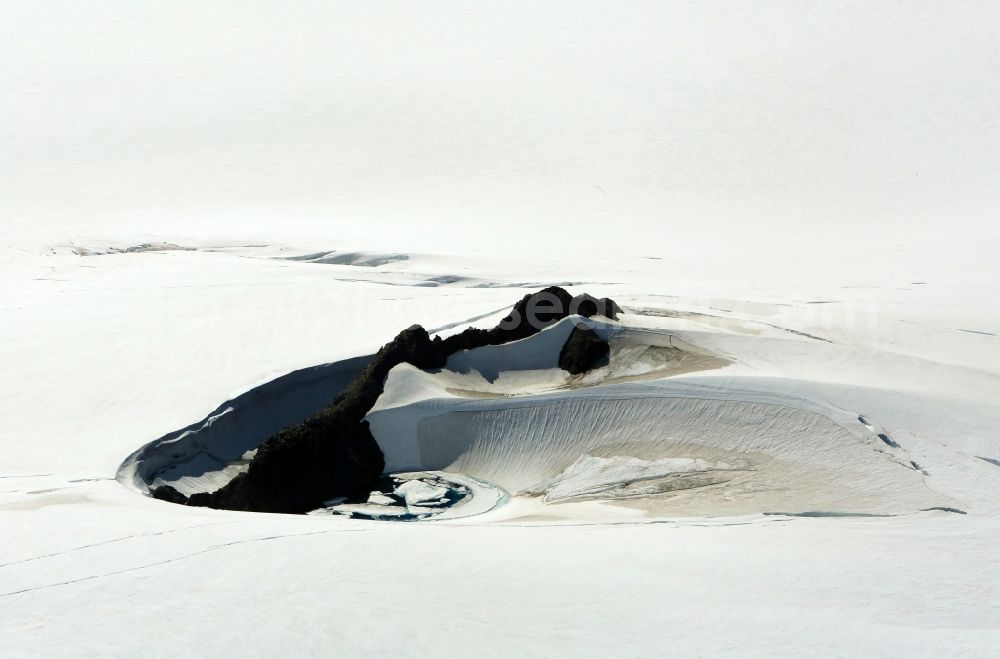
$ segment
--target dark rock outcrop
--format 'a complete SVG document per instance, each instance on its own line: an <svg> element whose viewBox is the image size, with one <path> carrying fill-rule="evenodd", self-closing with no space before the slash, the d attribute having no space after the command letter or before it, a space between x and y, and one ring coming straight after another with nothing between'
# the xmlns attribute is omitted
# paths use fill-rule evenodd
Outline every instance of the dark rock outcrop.
<svg viewBox="0 0 1000 659"><path fill-rule="evenodd" d="M423 327L414 326L402 332L391 342L382 348L352 383L328 406L299 425L281 431L262 442L248 469L216 492L193 494L186 502L191 505L234 510L299 513L314 509L330 498L366 499L384 469L384 458L364 419L382 391L384 380L393 367L405 361L425 370L444 366L446 355L442 352L440 341L432 341ZM158 489L152 495L163 498Z"/></svg>
<svg viewBox="0 0 1000 659"><path fill-rule="evenodd" d="M622 309L614 301L609 298L603 298L597 299L585 293L574 298L571 303L570 311L570 315L574 314L589 318L596 315L604 316L610 319L617 320L619 313L622 313Z"/></svg>
<svg viewBox="0 0 1000 659"><path fill-rule="evenodd" d="M187 497L179 492L173 486L165 485L154 489L151 493L154 498L172 503L183 504L187 502Z"/></svg>
<svg viewBox="0 0 1000 659"><path fill-rule="evenodd" d="M321 506L324 501L340 497L361 501L374 489L384 469L384 457L364 418L382 393L386 377L391 369L400 363L407 362L421 369L443 368L449 355L460 350L504 343L528 337L573 313L588 317L599 314L614 319L621 310L612 300L582 295L575 298L562 288L550 287L521 299L505 319L490 330L471 328L453 337L431 339L422 327L414 326L404 331L377 353L369 364L331 404L299 425L281 431L262 442L248 469L215 492L194 494L189 499L170 486L162 486L151 491L154 497L172 502L223 509L283 513L303 513ZM592 357L596 348L584 339L577 339L585 342L568 357L575 369Z"/></svg>
<svg viewBox="0 0 1000 659"><path fill-rule="evenodd" d="M569 336L559 354L559 367L575 375L581 374L606 363L610 352L610 347L608 343L600 338L593 329L577 326Z"/></svg>
<svg viewBox="0 0 1000 659"><path fill-rule="evenodd" d="M616 321L621 310L616 303L608 298L598 299L586 294L574 297L561 287L550 287L534 293L527 295L516 304L510 313L495 327L489 330L471 328L443 340L443 348L448 355L461 350L467 350L490 345L498 345L526 338L571 315L589 317L601 315Z"/></svg>

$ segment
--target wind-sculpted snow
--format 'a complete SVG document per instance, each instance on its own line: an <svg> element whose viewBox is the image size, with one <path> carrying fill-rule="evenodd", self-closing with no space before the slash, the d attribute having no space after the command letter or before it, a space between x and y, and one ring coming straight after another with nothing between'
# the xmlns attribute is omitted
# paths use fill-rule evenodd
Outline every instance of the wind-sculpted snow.
<svg viewBox="0 0 1000 659"><path fill-rule="evenodd" d="M12 657L316 656L655 657L995 657L1000 647L1000 221L1000 48L1000 2L884 0L880 2L309 2L0 2L2 240L0 258L0 649ZM218 489L247 465L261 441L323 409L343 386L334 371L299 369L369 355L413 322L442 337L496 324L521 295L555 284L612 298L627 312L594 330L611 341L607 365L576 376L558 369L560 342L544 334L524 344L462 353L433 373L398 364L365 413L392 464L453 483L461 504L403 507L382 478L363 501L310 515L277 515L177 505L142 494L170 483L183 495ZM357 518L396 513L412 524Z"/></svg>
<svg viewBox="0 0 1000 659"><path fill-rule="evenodd" d="M804 380L747 373L699 342L696 335L606 320L569 317L526 339L456 352L441 369L427 371L404 362L389 371L381 394L365 419L385 458L386 473L433 470L462 475L545 505L549 515L573 516L559 507L564 502L603 501L654 516L821 511L833 514L894 514L954 506L955 501L926 487L926 471L875 420L829 402ZM184 495L215 490L243 471L261 441L275 429L296 423L318 406L323 396L335 396L369 358L359 358L287 375L227 403L206 420L148 445L127 460L118 476L144 490L168 484ZM580 327L612 345L606 365L575 376L558 367L561 348ZM363 500L339 511L379 519L404 518L386 511L374 514Z"/></svg>
<svg viewBox="0 0 1000 659"><path fill-rule="evenodd" d="M637 331L604 323L590 323L601 333L610 337L614 348L610 366L591 373L589 382L568 379L553 367L552 347L561 343L573 325L567 320L535 337L515 343L461 353L449 360L448 370L430 374L403 365L391 372L383 395L367 419L385 455L388 470L439 469L462 472L496 484L515 494L539 494L548 502L578 498L622 499L653 514L705 515L794 510L882 513L908 512L947 504L951 500L925 487L922 473L899 446L886 442L872 425L861 422L856 411L843 410L803 391L805 383L796 380L712 371L661 379L615 378L608 376L636 351L636 343L692 345L671 332ZM612 461L616 468L604 471L601 488L591 491L581 484L575 494L567 490L587 459ZM698 465L698 469L677 469L680 464Z"/></svg>
<svg viewBox="0 0 1000 659"><path fill-rule="evenodd" d="M171 438L157 443L149 453L131 457L120 470L120 478L132 478L139 462L149 462L144 480L149 484L152 470L161 484L148 488L153 497L173 503L214 508L260 512L306 513L328 500L341 499L357 503L369 497L385 467L384 458L364 418L384 391L384 382L392 369L403 364L420 369L441 369L451 355L459 351L501 345L533 336L561 320L602 315L613 320L621 310L614 301L585 294L576 296L555 285L522 297L496 327L489 329L470 328L446 338L432 337L419 325L412 325L378 350L326 406L305 419L279 429L262 440L253 433L238 439L244 451L234 454L230 446L223 447L230 455L220 458L200 446L194 451L190 445L167 449L169 460L163 460L163 444L171 444ZM581 351L571 339L559 352L560 363L570 347L573 365L568 367L576 376L586 372L595 361L609 352L608 343L592 330L584 330L581 323L572 333L573 338L586 331L586 349ZM222 409L200 425L208 428L230 409ZM193 428L181 431L175 439L190 439ZM171 480L194 492L184 493Z"/></svg>
<svg viewBox="0 0 1000 659"><path fill-rule="evenodd" d="M134 492L163 482L192 491L217 488L270 431L314 414L367 359L303 370L266 382L284 369L365 354L414 319L442 333L497 321L511 300L509 290L405 290L335 281L339 267L176 249L87 257L45 257L6 292L19 347L9 341L1 521L8 538L0 562L1 635L26 655L155 653L195 644L207 654L319 654L338 647L349 654L464 652L658 656L668 646L691 655L773 655L776 641L802 637L783 654L810 654L818 645L848 654L996 654L996 571L988 569L998 531L997 341L948 328L989 326L980 301L995 310L991 290L969 291L963 318L923 317L913 309L953 309L954 288L880 289L879 332L819 324L801 300L865 298L866 291L816 289L776 303L770 293L732 290L701 301L643 283L608 289L627 311L618 322L571 319L522 342L456 353L436 372L400 365L391 371L368 418L393 470L426 463L473 494L452 507L387 505L388 494L313 515L263 515L168 504ZM578 321L611 342L608 365L575 377L558 368L558 351ZM189 610L192 596L221 615L178 626L162 625L161 611ZM111 479L123 456L157 435L120 473L129 490ZM465 271L448 261L437 271L415 259L404 262L431 275ZM171 321L168 345L149 344L166 318ZM79 346L102 346L113 335L115 358ZM649 636L657 624L669 624L669 638ZM741 308L732 301L745 294L759 302ZM302 634L262 634L276 625ZM63 632L39 637L40 622ZM740 629L738 636L718 637L718 629ZM774 636L776 618L791 631ZM393 513L414 523L381 521ZM29 378L42 371L63 377Z"/></svg>
<svg viewBox="0 0 1000 659"><path fill-rule="evenodd" d="M649 502L648 509L661 514L722 514L776 510L826 510L850 512L906 512L943 504L946 499L925 488L922 477L903 457L894 455L849 414L786 393L787 383L762 380L742 382L740 387L697 382L693 379L612 385L505 400L465 400L452 403L438 399L372 415L373 430L385 453L389 469L438 468L463 472L497 484L512 492L547 492L545 485L585 455L646 460L687 459L726 464L720 479L682 494ZM381 417L405 414L412 433L395 435L391 430L404 426ZM687 489L670 485L671 475L666 474L663 491ZM621 478L623 485L639 477L634 474Z"/></svg>

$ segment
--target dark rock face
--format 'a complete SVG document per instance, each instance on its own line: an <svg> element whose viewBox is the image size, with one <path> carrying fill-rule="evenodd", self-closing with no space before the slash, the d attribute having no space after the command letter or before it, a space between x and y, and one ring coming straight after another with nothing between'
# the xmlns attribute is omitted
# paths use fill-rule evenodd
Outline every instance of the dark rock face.
<svg viewBox="0 0 1000 659"><path fill-rule="evenodd" d="M527 295L516 304L509 315L495 327L489 330L471 328L443 340L443 348L448 355L461 350L467 350L490 345L498 345L526 338L571 315L591 316L601 315L616 321L621 309L614 301L607 298L598 299L586 294L574 297L561 287L549 287L538 292Z"/></svg>
<svg viewBox="0 0 1000 659"><path fill-rule="evenodd" d="M612 300L582 295L575 298L562 288L551 287L522 298L498 327L488 330L472 328L452 337L431 339L422 327L414 326L402 332L391 342L383 347L357 377L330 405L299 425L278 432L260 445L249 469L215 492L194 494L189 499L170 486L162 486L152 491L153 497L172 502L223 509L283 513L303 513L321 506L324 501L340 497L363 501L375 487L384 469L384 457L364 418L382 393L386 377L392 368L404 361L424 370L443 367L449 355L460 350L504 343L528 337L573 313L589 317L598 314L614 319L621 310ZM600 349L583 337L580 346L572 348L566 361L574 368L593 363L593 355ZM577 328L564 348L565 353L577 332Z"/></svg>
<svg viewBox="0 0 1000 659"><path fill-rule="evenodd" d="M384 458L364 418L381 393L387 373L399 363L408 362L419 368L430 369L443 367L446 357L438 341L431 341L425 329L415 326L404 331L380 350L362 372L330 405L302 423L273 435L261 444L248 470L217 491L192 495L187 504L225 509L288 513L304 513L333 498L366 499L384 469Z"/></svg>
<svg viewBox="0 0 1000 659"><path fill-rule="evenodd" d="M575 375L584 373L606 362L610 352L610 347L608 343L600 338L592 329L578 326L573 330L560 352L559 359L559 367Z"/></svg>
<svg viewBox="0 0 1000 659"><path fill-rule="evenodd" d="M618 314L622 312L621 308L612 300L608 298L597 299L587 294L583 294L574 298L571 303L570 315L574 314L589 318L595 315L603 316L615 320L618 318Z"/></svg>
<svg viewBox="0 0 1000 659"><path fill-rule="evenodd" d="M183 504L187 502L187 497L179 492L173 487L168 485L164 485L154 489L151 493L154 498L172 503Z"/></svg>
<svg viewBox="0 0 1000 659"><path fill-rule="evenodd" d="M323 501L338 497L346 497L350 500L365 500L384 468L384 457L369 430L367 422L352 422L344 410L327 408L302 424L278 433L263 443L249 469L215 492L191 495L189 505L235 510L288 513L303 513L320 506Z"/></svg>

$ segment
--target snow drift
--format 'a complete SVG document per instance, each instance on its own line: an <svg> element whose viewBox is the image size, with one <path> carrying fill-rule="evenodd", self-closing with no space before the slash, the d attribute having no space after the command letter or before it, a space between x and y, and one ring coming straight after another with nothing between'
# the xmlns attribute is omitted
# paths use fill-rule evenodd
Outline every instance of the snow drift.
<svg viewBox="0 0 1000 659"><path fill-rule="evenodd" d="M585 321L614 346L609 366L591 373L589 381L572 379L554 367L553 347L561 344L578 320L568 319L536 336L516 343L465 352L450 359L446 371L428 373L403 365L391 371L384 394L367 418L384 453L388 470L436 469L461 472L496 484L515 494L542 495L547 502L576 499L610 499L660 515L710 515L775 511L892 514L948 505L951 501L925 487L922 474L899 446L888 441L855 411L842 409L803 393L795 380L705 370L682 375L647 370L651 378L615 378L616 369L642 375L634 357L637 348L671 347L691 359L702 351L673 332L636 331L623 324ZM705 369L725 360L702 354Z"/></svg>
<svg viewBox="0 0 1000 659"><path fill-rule="evenodd" d="M386 473L436 471L468 476L519 497L540 501L553 516L574 515L560 503L598 500L655 516L759 513L824 514L896 514L953 505L954 501L926 487L923 472L901 446L857 410L844 409L805 391L801 380L748 373L686 333L595 318L569 317L525 339L453 353L444 368L427 371L404 362L389 370L381 396L365 418L384 455ZM204 421L155 441L128 458L118 476L144 490L168 484L184 494L216 490L244 470L257 445L280 424L295 424L314 410L322 395L335 396L366 361L362 357L284 376L225 404ZM576 376L558 367L561 347L583 328L611 345L605 365ZM298 395L312 384L318 387L308 398Z"/></svg>

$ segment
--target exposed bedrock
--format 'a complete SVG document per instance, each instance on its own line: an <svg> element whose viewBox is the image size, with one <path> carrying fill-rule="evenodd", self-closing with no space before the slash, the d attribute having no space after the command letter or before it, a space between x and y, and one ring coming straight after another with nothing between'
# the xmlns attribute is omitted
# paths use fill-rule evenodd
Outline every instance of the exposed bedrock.
<svg viewBox="0 0 1000 659"><path fill-rule="evenodd" d="M614 301L607 298L598 299L586 294L574 297L561 287L549 287L533 294L527 295L514 306L511 312L495 327L489 330L471 328L443 340L443 348L448 355L463 349L467 350L490 345L498 345L525 338L571 315L578 315L589 318L598 314L616 321L622 310Z"/></svg>
<svg viewBox="0 0 1000 659"><path fill-rule="evenodd" d="M405 362L422 369L443 368L449 355L462 350L501 344L528 337L572 314L588 317L600 315L615 319L621 310L613 300L582 295L574 297L562 288L551 287L524 297L496 327L488 330L472 328L452 337L431 339L424 328L415 325L405 330L380 349L360 374L325 408L300 424L280 431L261 442L247 470L216 491L185 496L169 485L158 487L151 492L154 497L175 503L224 509L284 513L303 513L321 506L324 501L344 496L350 501L363 501L374 488L385 467L384 457L364 418L383 391L385 379L392 368ZM595 363L595 356L600 347L593 344L593 339L583 336L571 347L569 360L574 369Z"/></svg>
<svg viewBox="0 0 1000 659"><path fill-rule="evenodd" d="M610 353L610 347L609 343L601 339L593 329L582 327L575 327L560 352L559 359L559 367L574 375L578 375L589 371L598 366L606 364Z"/></svg>
<svg viewBox="0 0 1000 659"><path fill-rule="evenodd" d="M172 503L183 504L187 503L188 498L173 487L169 485L164 485L151 490L152 497Z"/></svg>

